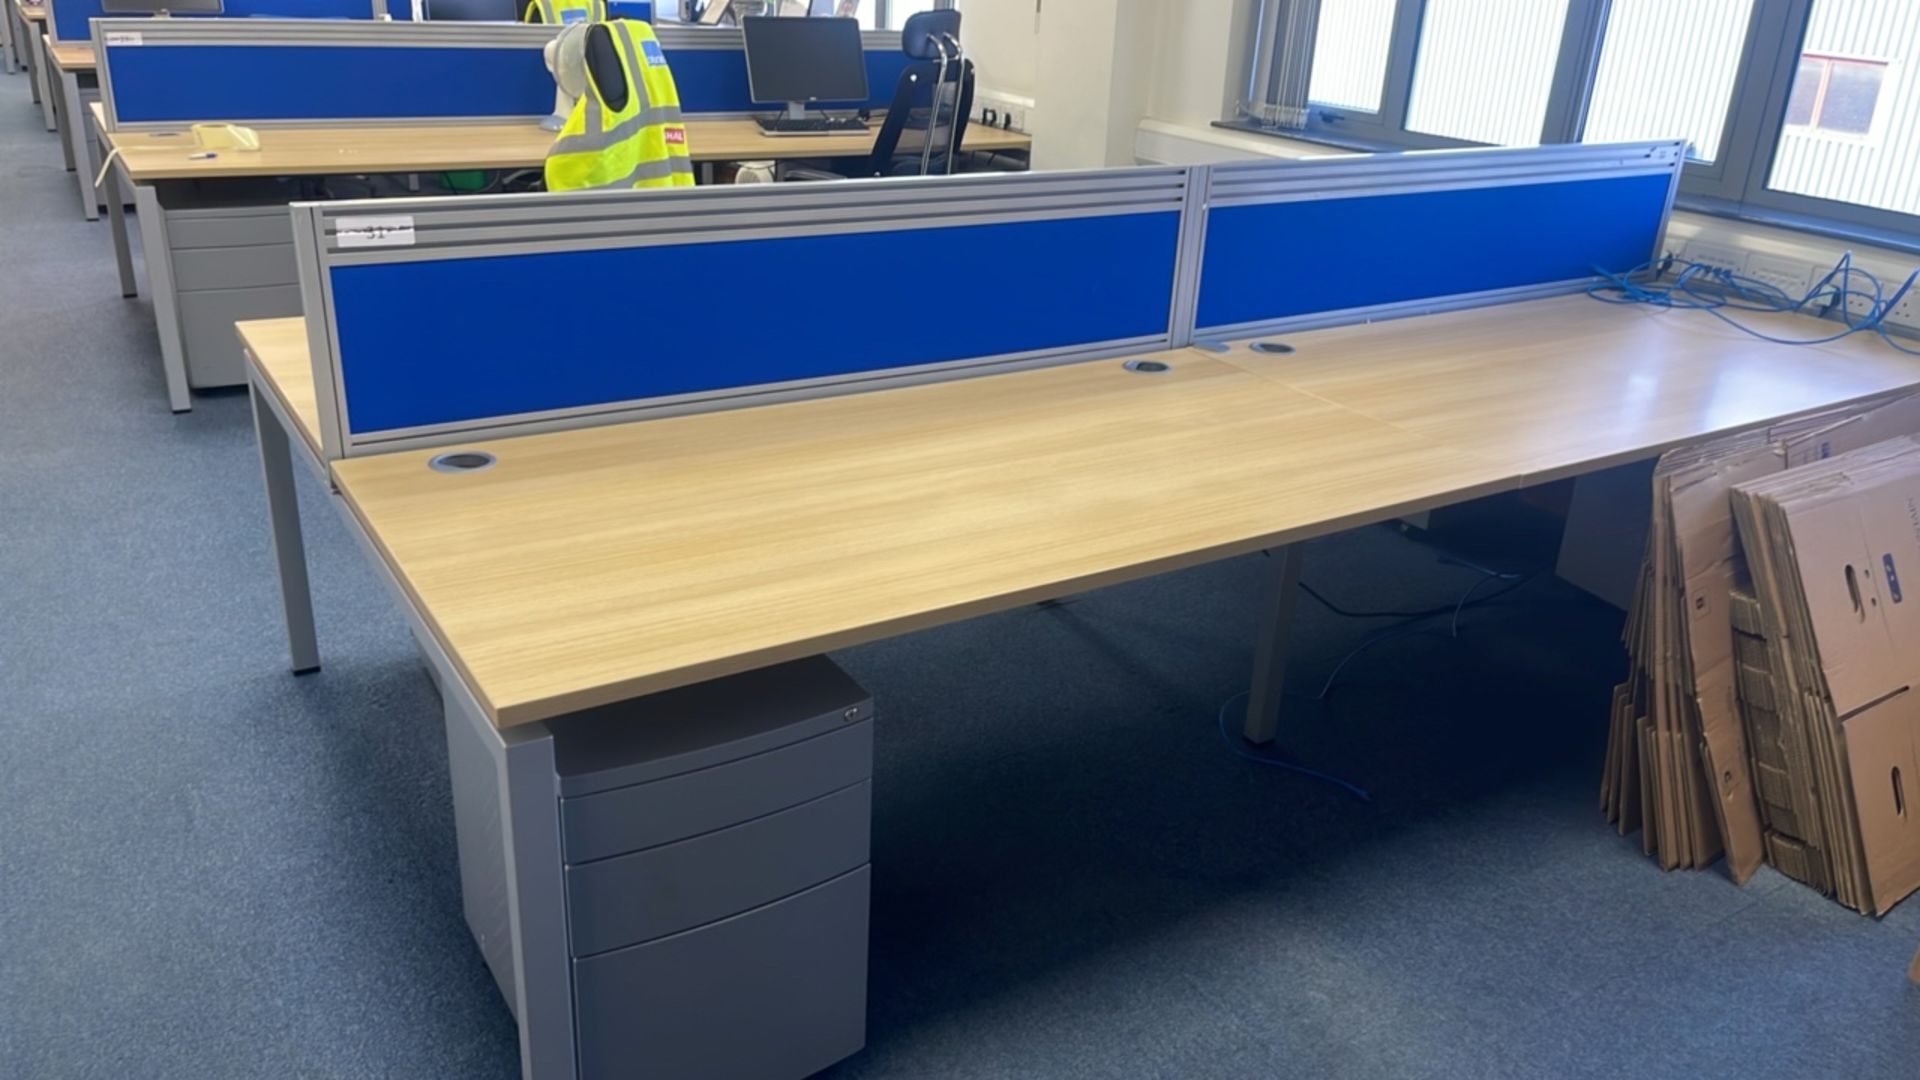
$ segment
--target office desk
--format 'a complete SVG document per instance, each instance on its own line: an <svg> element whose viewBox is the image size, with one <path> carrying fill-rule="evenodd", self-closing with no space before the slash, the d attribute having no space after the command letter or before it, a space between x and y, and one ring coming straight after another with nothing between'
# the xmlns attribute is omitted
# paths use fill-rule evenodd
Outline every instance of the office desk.
<svg viewBox="0 0 1920 1080"><path fill-rule="evenodd" d="M429 468L432 451L404 451L321 464L302 322L293 319L242 325L296 668L318 666L288 448L337 485L344 517L400 600L449 698L449 737L493 739L501 766L454 784L483 784L516 810L504 841L517 855L510 890L523 913L560 910L564 886L552 847L553 720L576 712L854 644L1243 553L1286 547L1271 569L1245 733L1258 742L1274 736L1301 540L1657 453L1682 443L1920 386L1920 362L1863 337L1809 348L1753 340L1700 313L1624 309L1573 296L1284 336L1292 356L1190 349L1156 354L1171 370L1136 374L1114 359L783 404L464 444L498 457L489 470L454 475ZM514 944L524 973L548 973L557 999L519 991L523 1068L529 1077L563 1066L572 1037L561 932L526 916ZM1754 316L1754 324L1811 337L1832 327L1791 316Z"/></svg>
<svg viewBox="0 0 1920 1080"><path fill-rule="evenodd" d="M48 13L44 5L23 3L19 0L8 0L8 9L13 20L13 48L20 62L30 69L32 99L41 106L46 130L56 131L56 120L48 61L45 54Z"/></svg>
<svg viewBox="0 0 1920 1080"><path fill-rule="evenodd" d="M155 307L170 404L175 412L191 409L190 389L243 384L247 380L230 328L234 322L300 312L285 194L274 194L278 178L376 174L414 174L475 169L539 168L554 136L531 124L449 125L398 127L262 129L259 152L222 152L212 159L192 160L186 135L145 132L104 133L103 111L96 102L91 112L104 144L120 152L114 168L131 185ZM689 144L695 162L851 155L869 151L874 134L774 138L761 135L750 119L689 120ZM107 206L123 294L133 296L132 266L124 216L110 198ZM1029 135L989 129L970 129L964 145L979 152L1030 147ZM177 258L175 248L193 249L194 254Z"/></svg>
<svg viewBox="0 0 1920 1080"><path fill-rule="evenodd" d="M96 129L89 120L88 104L99 99L95 55L91 44L55 44L48 42L47 53L58 88L58 105L56 111L56 127L65 147L65 156L76 175L83 215L88 220L98 220L103 199L94 184L102 158Z"/></svg>
<svg viewBox="0 0 1920 1080"><path fill-rule="evenodd" d="M280 128L260 130L262 146L259 152L223 154L210 160L188 160L189 149L179 136L144 132L106 133L107 144L122 151L121 165L134 183L170 180L424 172L472 169L536 168L542 165L555 136L530 124L476 124L472 125L378 126L359 128ZM688 120L689 146L694 162L853 156L870 152L875 132L807 137L767 137L749 119ZM1032 138L1022 133L970 127L963 147L975 151L1027 149Z"/></svg>
<svg viewBox="0 0 1920 1080"><path fill-rule="evenodd" d="M16 0L4 0L0 5L0 68L8 74L17 73L28 59L23 47L26 40L24 22L18 12Z"/></svg>

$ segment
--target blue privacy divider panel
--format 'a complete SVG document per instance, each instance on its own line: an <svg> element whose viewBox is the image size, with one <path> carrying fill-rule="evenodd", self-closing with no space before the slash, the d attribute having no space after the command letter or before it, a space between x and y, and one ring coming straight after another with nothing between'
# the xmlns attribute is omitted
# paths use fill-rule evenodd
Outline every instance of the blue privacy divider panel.
<svg viewBox="0 0 1920 1080"><path fill-rule="evenodd" d="M116 122L167 122L519 116L544 116L552 110L553 84L538 48L367 47L239 45L229 46L110 46L111 80Z"/></svg>
<svg viewBox="0 0 1920 1080"><path fill-rule="evenodd" d="M850 374L1167 333L1179 213L1158 213L561 253L547 253L336 267L331 271L332 299L351 434L358 434ZM819 268L826 275L857 267L864 280L890 282L851 319L844 304L695 286L669 290L656 283L735 281L750 266ZM989 317L959 316L927 282L995 280L1024 301ZM603 317L582 318L577 302L537 303L543 281L575 283L570 296L600 295Z"/></svg>
<svg viewBox="0 0 1920 1080"><path fill-rule="evenodd" d="M372 20L373 0L225 0L223 17L327 18ZM89 20L105 16L99 0L52 0L50 15L55 22L54 38L63 41L84 41L89 39ZM389 0L395 19L408 19L411 6L409 0ZM181 17L213 17L182 12Z"/></svg>
<svg viewBox="0 0 1920 1080"><path fill-rule="evenodd" d="M614 18L625 18L651 22L653 14L653 0L608 0L607 7L610 16Z"/></svg>
<svg viewBox="0 0 1920 1080"><path fill-rule="evenodd" d="M684 112L698 113L773 111L778 106L752 101L749 91L744 51L740 49L681 49L666 50ZM889 105L901 73L911 60L896 47L891 49L868 49L865 53L870 98L865 102L820 103L829 108L869 107L883 109Z"/></svg>
<svg viewBox="0 0 1920 1080"><path fill-rule="evenodd" d="M1670 177L1664 174L1223 207L1209 211L1196 324L1206 329L1368 306L1592 277L1595 267L1625 271L1651 258L1664 220Z"/></svg>

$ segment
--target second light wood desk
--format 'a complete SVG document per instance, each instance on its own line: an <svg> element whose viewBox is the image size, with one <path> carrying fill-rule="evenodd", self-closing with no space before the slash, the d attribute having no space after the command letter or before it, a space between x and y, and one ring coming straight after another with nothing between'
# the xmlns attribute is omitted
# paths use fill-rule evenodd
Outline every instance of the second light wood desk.
<svg viewBox="0 0 1920 1080"><path fill-rule="evenodd" d="M1657 453L1679 444L1920 386L1920 361L1863 336L1816 348L1776 345L1747 337L1702 313L1613 308L1579 296L1287 335L1292 356L1187 349L1153 355L1169 370L1137 374L1115 359L799 402L464 444L498 459L489 470L455 475L430 468L431 451L404 451L323 464L303 322L292 319L242 325L296 667L317 666L291 466L296 456L338 488L344 518L406 610L447 696L449 739L492 738L500 763L474 783L492 784L514 816L495 833L517 855L507 889L518 909L519 1016L525 1075L567 1074L571 1038L564 931L532 913L563 910L563 869L554 850L554 722L570 714L943 623L1261 549L1288 548L1272 565L1249 705L1248 738L1273 737L1301 540ZM1808 337L1831 331L1831 323L1756 315L1757 326Z"/></svg>
<svg viewBox="0 0 1920 1080"><path fill-rule="evenodd" d="M118 152L115 169L129 182L139 219L171 408L183 412L191 407L190 389L244 384L246 379L230 328L235 321L299 312L286 203L296 197L274 183L287 178L539 168L554 137L533 124L445 125L398 127L261 129L258 152L221 152L215 158L192 160L189 139L183 133L105 132L102 108L95 102L91 115L105 145ZM870 152L876 132L808 137L766 137L747 119L689 120L689 145L695 162L852 156ZM107 206L123 294L133 295L134 284L124 215L111 198ZM1026 149L1032 142L1024 133L970 127L963 146L973 151ZM213 258L222 249L200 245L232 242L235 255ZM195 248L196 254L176 260L174 248Z"/></svg>
<svg viewBox="0 0 1920 1080"><path fill-rule="evenodd" d="M0 0L0 69L9 75L18 72L22 66L30 61L30 50L26 47L25 22L19 13L17 0Z"/></svg>
<svg viewBox="0 0 1920 1080"><path fill-rule="evenodd" d="M65 156L76 177L84 219L97 221L103 200L94 183L103 156L96 127L91 120L88 105L98 100L96 57L91 44L56 44L48 41L46 51L57 93L56 129L65 147Z"/></svg>
<svg viewBox="0 0 1920 1080"><path fill-rule="evenodd" d="M48 14L44 4L28 4L18 0L5 0L12 23L12 48L18 62L30 70L32 99L41 106L46 130L56 131L56 121L49 63L45 55Z"/></svg>

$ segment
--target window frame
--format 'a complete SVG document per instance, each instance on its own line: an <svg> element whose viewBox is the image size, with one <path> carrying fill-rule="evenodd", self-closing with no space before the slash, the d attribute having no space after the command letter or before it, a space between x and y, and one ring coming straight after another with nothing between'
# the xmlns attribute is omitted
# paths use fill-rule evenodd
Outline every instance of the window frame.
<svg viewBox="0 0 1920 1080"><path fill-rule="evenodd" d="M1920 252L1920 215L1768 188L1815 0L1754 0L1720 143L1707 162L1690 161L1684 169L1677 204L1684 209L1802 229ZM1300 58L1280 55L1279 10L1288 0L1259 0L1254 15L1255 43L1248 79L1247 108L1225 126L1271 135L1322 142L1357 150L1457 149L1481 144L1406 130L1405 124L1427 0L1396 0L1379 113L1308 103L1304 127L1280 129L1255 120L1255 95L1278 83L1283 64ZM1585 126L1612 0L1569 0L1541 135L1541 144L1576 142ZM1885 101L1876 101L1876 127L1884 118ZM1871 138L1835 132L1835 138Z"/></svg>

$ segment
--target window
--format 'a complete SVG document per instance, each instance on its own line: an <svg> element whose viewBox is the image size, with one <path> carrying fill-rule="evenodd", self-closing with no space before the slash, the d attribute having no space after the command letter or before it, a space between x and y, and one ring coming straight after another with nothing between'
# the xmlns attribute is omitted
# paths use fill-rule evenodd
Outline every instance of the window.
<svg viewBox="0 0 1920 1080"><path fill-rule="evenodd" d="M1920 218L1920 4L1905 0L1817 0L1812 4L1780 126L1769 138L1773 152L1762 202L1786 207L1814 200L1824 207L1864 207L1888 215L1908 215L1909 222Z"/></svg>
<svg viewBox="0 0 1920 1080"><path fill-rule="evenodd" d="M1591 143L1674 137L1687 139L1693 160L1710 163L1718 158L1753 8L1751 0L1693 0L1681 5L1668 0L1612 0L1581 140Z"/></svg>
<svg viewBox="0 0 1920 1080"><path fill-rule="evenodd" d="M1531 145L1540 142L1559 45L1569 0L1428 0L1421 25L1406 122L1409 130L1472 143Z"/></svg>
<svg viewBox="0 0 1920 1080"><path fill-rule="evenodd" d="M1262 0L1256 7L1254 55L1242 115L1229 126L1378 149L1685 139L1690 159L1680 190L1683 206L1794 226L1822 228L1897 246L1920 249L1920 0Z"/></svg>
<svg viewBox="0 0 1920 1080"><path fill-rule="evenodd" d="M1866 136L1871 132L1887 65L1879 62L1806 53L1802 55L1788 100L1785 123L1789 128Z"/></svg>
<svg viewBox="0 0 1920 1080"><path fill-rule="evenodd" d="M1395 0L1352 0L1323 7L1317 24L1309 87L1309 101L1369 113L1378 113L1386 70Z"/></svg>

